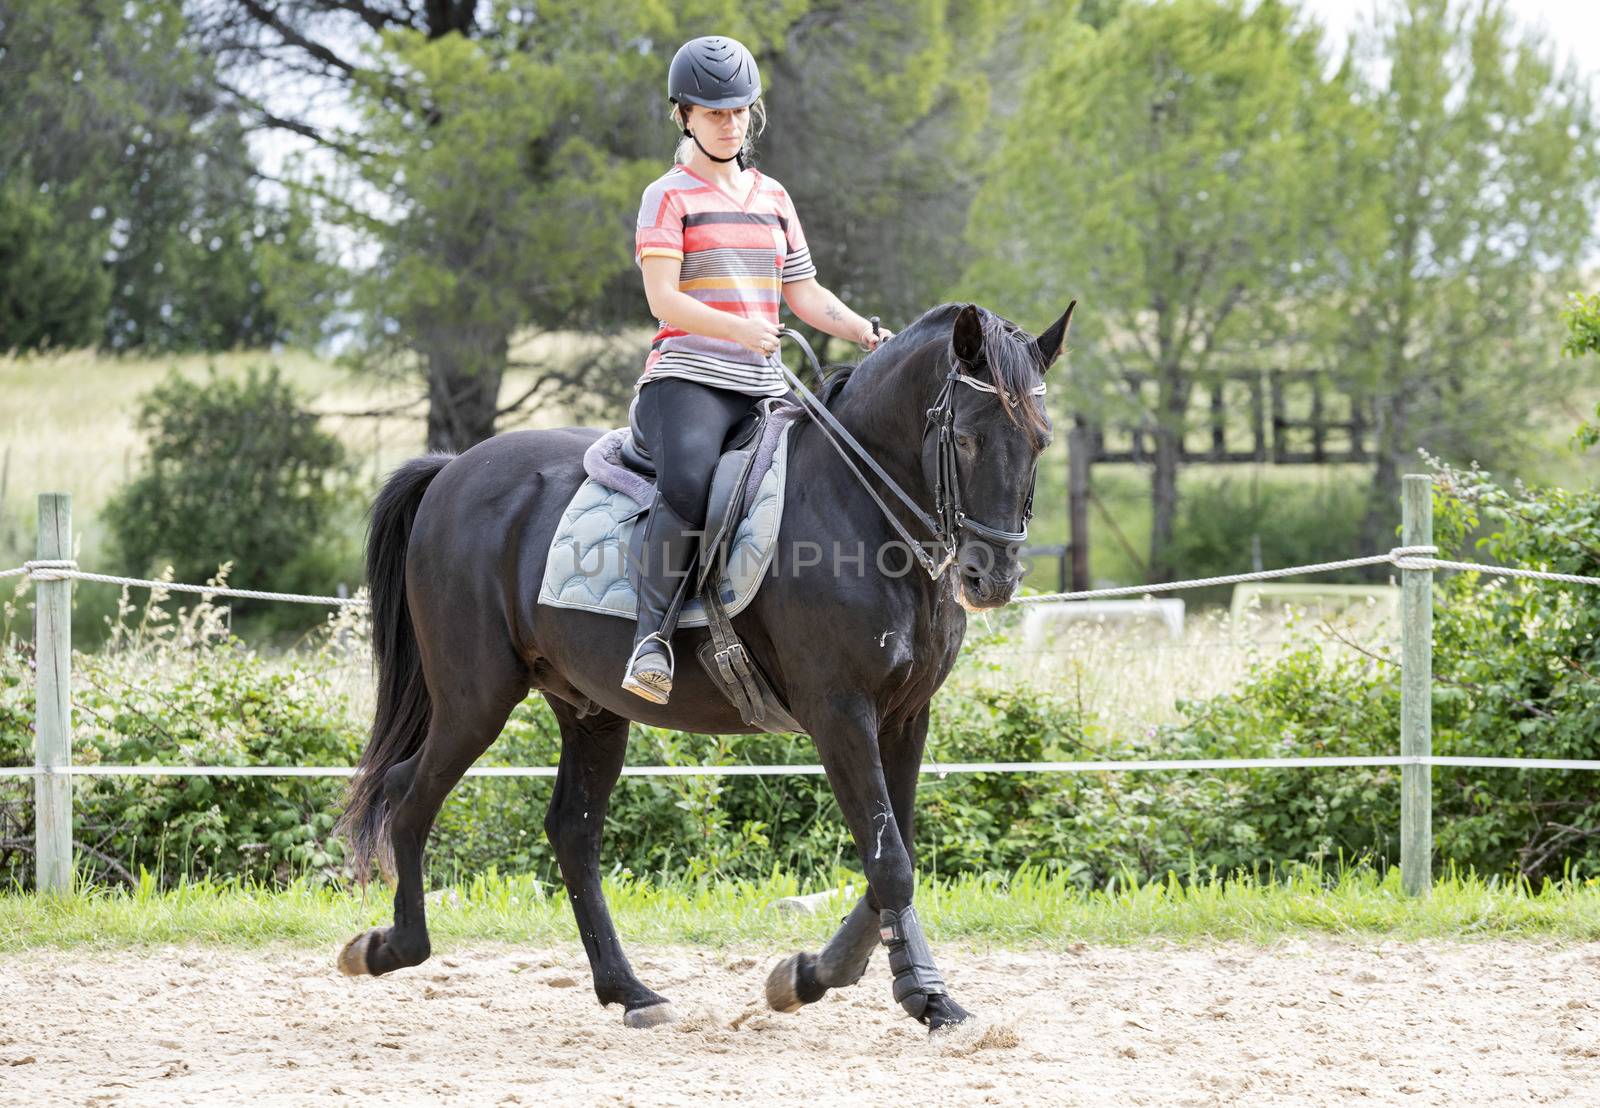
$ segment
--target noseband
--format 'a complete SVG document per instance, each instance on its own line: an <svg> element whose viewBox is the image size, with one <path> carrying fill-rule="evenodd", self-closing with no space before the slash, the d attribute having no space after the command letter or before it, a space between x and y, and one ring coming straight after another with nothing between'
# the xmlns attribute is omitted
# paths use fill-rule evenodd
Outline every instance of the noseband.
<svg viewBox="0 0 1600 1108"><path fill-rule="evenodd" d="M982 392L998 395L998 388L962 373L954 358L933 407L927 410L923 439L936 428L938 433L934 515L927 513L894 481L809 389L779 360L779 368L827 439L879 506L883 513L931 577L937 580L956 559L960 534L964 530L990 542L1013 544L1024 542L1033 512L1033 487L1029 489L1020 532L1003 531L966 516L961 501L954 424L954 383L959 382ZM908 532L845 451L841 438L901 501L928 532L945 556L937 561ZM781 335L795 341L821 379L821 367L807 340L793 329L782 328ZM1043 396L1047 386L1042 382L1030 390L1030 395Z"/></svg>

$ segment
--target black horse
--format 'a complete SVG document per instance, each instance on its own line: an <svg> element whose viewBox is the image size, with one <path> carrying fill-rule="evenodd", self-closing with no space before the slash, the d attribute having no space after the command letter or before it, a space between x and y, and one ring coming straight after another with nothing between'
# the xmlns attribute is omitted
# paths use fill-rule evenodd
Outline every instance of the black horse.
<svg viewBox="0 0 1600 1108"><path fill-rule="evenodd" d="M933 696L953 668L970 611L1008 602L1021 576L1017 549L1029 515L1038 459L1051 434L1042 399L1043 375L1063 347L1072 307L1037 339L976 305L946 304L926 313L856 366L837 368L820 391L821 402L915 503L959 503L938 559L920 566L897 535L930 519L905 504L882 505L845 463L814 417L791 427L785 506L773 565L751 604L733 620L736 630L815 745L861 858L869 890L822 952L797 954L774 968L766 986L770 1005L790 1012L860 978L879 939L887 945L897 1001L932 1030L968 1017L948 994L912 907L914 800ZM394 926L359 934L339 954L344 973L381 975L428 959L422 862L425 840L444 799L532 689L542 691L561 726L562 754L545 826L560 864L601 1004L621 1004L630 1027L670 1021L668 1002L637 979L623 951L602 894L599 864L602 824L624 760L630 721L700 733L750 733L737 710L694 663L679 665L669 705L654 705L619 688L634 625L627 619L536 605L552 531L585 476L580 459L598 432L572 428L498 435L457 456L435 454L411 460L392 473L373 505L367 556L379 697L372 734L354 778L342 824L361 875L378 855L396 877ZM679 630L677 657L691 661L706 630Z"/></svg>

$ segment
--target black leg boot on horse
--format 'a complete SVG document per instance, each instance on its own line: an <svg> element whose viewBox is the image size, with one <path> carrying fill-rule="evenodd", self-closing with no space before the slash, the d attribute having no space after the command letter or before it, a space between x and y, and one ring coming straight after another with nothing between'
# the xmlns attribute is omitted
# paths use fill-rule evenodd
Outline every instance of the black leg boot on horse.
<svg viewBox="0 0 1600 1108"><path fill-rule="evenodd" d="M671 692L675 661L671 640L684 602L702 534L703 525L684 519L658 491L646 521L637 574L637 620L633 647L621 683L623 688L659 705L667 703Z"/></svg>

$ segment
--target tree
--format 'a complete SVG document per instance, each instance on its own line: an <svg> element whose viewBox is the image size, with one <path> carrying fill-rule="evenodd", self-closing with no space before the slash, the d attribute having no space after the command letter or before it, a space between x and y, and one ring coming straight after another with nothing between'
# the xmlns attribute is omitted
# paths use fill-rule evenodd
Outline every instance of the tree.
<svg viewBox="0 0 1600 1108"><path fill-rule="evenodd" d="M174 350L260 348L296 335L297 304L283 300L268 274L285 281L295 265L319 271L322 262L311 224L291 205L279 208L263 201L238 119L210 104L184 130L155 145L136 144L120 175L126 182L112 204L116 244L109 267L113 286L100 344L112 349Z"/></svg>
<svg viewBox="0 0 1600 1108"><path fill-rule="evenodd" d="M1361 174L1347 177L1343 192L1362 196L1367 212L1344 227L1338 261L1348 276L1331 301L1340 323L1332 352L1353 380L1377 399L1380 438L1366 542L1377 548L1390 538L1400 475L1413 465L1418 445L1449 458L1505 463L1516 459L1532 412L1570 384L1553 355L1552 309L1590 240L1592 214L1600 197L1600 146L1590 90L1572 71L1558 71L1547 45L1519 34L1498 0L1461 4L1443 0L1408 0L1382 12L1372 33L1357 40L1357 91L1371 122Z"/></svg>
<svg viewBox="0 0 1600 1108"><path fill-rule="evenodd" d="M136 118L130 80L113 61L139 33L105 21L103 11L74 6L64 9L35 0L0 8L0 162L0 289L0 349L79 345L96 341L110 300L112 279L102 260L111 249L111 214L105 205L117 185L117 157Z"/></svg>
<svg viewBox="0 0 1600 1108"><path fill-rule="evenodd" d="M367 119L362 139L375 153L359 162L360 179L399 213L380 230L380 258L358 287L358 302L366 311L371 351L385 351L384 328L392 322L395 339L426 360L429 392L428 441L431 448L463 449L493 432L511 337L528 323L559 324L598 295L610 275L631 265L631 242L618 215L636 202L651 167L615 157L589 135L566 134L554 124L579 108L586 90L557 64L498 43L395 34L385 43L395 76L429 105L431 120L424 130L411 113L391 113L372 87L357 91Z"/></svg>
<svg viewBox="0 0 1600 1108"><path fill-rule="evenodd" d="M1016 0L956 4L946 0L898 0L867 5L821 6L797 22L773 57L761 59L768 90L769 134L758 150L759 165L781 180L794 197L824 283L850 304L897 327L946 297L967 253L961 229L982 173L998 166L985 134L990 128L990 71L1015 62L1010 41L998 52L1002 29L1016 16Z"/></svg>
<svg viewBox="0 0 1600 1108"><path fill-rule="evenodd" d="M1086 311L1076 370L1108 378L1142 377L1153 387L1136 412L1153 437L1151 571L1154 580L1171 579L1169 558L1186 413L1193 388L1234 350L1278 332L1295 295L1314 287L1319 249L1339 200L1317 187L1336 163L1339 116L1350 100L1337 78L1323 79L1318 30L1294 24L1292 8L1272 0L1248 6L1240 0L1177 0L1171 3L1122 5L1097 29L1067 20L1041 21L1054 46L1023 87L1020 109L996 156L997 167L973 204L968 233L975 257L966 277L971 290L1041 319L1067 298L1082 297ZM1081 408L1096 402L1087 392L1072 401Z"/></svg>
<svg viewBox="0 0 1600 1108"><path fill-rule="evenodd" d="M79 207L72 189L64 194L41 188L29 172L14 169L0 179L0 284L6 291L0 298L0 350L86 345L98 338L110 296L111 276L100 262L105 246L104 229L73 217Z"/></svg>
<svg viewBox="0 0 1600 1108"><path fill-rule="evenodd" d="M427 381L429 448L462 450L493 433L496 419L559 388L593 392L594 364L561 372L543 365L531 391L504 408L498 403L512 335L529 328L604 323L609 296L626 276L634 288L633 320L646 318L630 251L638 195L666 161L643 157L641 147L670 150L651 104L665 108L662 86L668 56L684 38L713 26L761 51L771 47L808 4L794 0L742 6L718 0L679 5L672 14L656 6L596 6L571 0L528 7L456 3L242 2L204 4L200 34L229 65L220 83L258 123L300 133L328 156L314 173L310 160L297 185L320 204L325 217L369 247L378 260L359 277L354 296L367 324L364 364L420 373ZM277 72L318 78L341 90L357 112L357 126L340 128L277 108L244 88L246 76L268 83Z"/></svg>
<svg viewBox="0 0 1600 1108"><path fill-rule="evenodd" d="M175 0L94 0L70 5L26 0L0 9L0 245L0 348L97 343L111 348L214 349L272 341L282 333L259 273L261 247L285 236L289 219L260 205L242 132L232 113L218 110L205 59L186 46L181 5Z"/></svg>

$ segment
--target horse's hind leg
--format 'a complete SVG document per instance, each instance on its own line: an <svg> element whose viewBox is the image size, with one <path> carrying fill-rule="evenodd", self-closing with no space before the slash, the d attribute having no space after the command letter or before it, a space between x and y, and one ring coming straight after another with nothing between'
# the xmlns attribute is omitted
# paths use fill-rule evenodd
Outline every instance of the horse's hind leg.
<svg viewBox="0 0 1600 1108"><path fill-rule="evenodd" d="M418 753L388 769L383 786L389 812L387 830L392 847L396 880L393 927L371 930L351 940L339 954L338 965L343 973L379 975L425 962L431 952L424 907L423 857L426 840L443 802L474 761L495 741L514 707L529 691L524 672L511 657L498 666L480 658L470 670L458 665L443 679L428 682L435 696L428 733Z"/></svg>
<svg viewBox="0 0 1600 1108"><path fill-rule="evenodd" d="M880 915L870 890L856 904L819 954L798 953L783 961L768 976L765 992L768 1005L777 1011L792 1012L821 999L829 989L854 985L861 979L880 940ZM880 735L880 754L885 782L904 848L914 868L914 798L928 723L927 707L899 730Z"/></svg>
<svg viewBox="0 0 1600 1108"><path fill-rule="evenodd" d="M628 719L606 710L582 717L565 700L546 695L562 731L562 750L554 789L544 826L555 851L590 966L595 990L602 1005L621 1004L624 1008L624 1023L631 1027L648 1027L669 1022L674 1018L668 1001L639 982L625 956L603 896L599 866L601 836L609 799L622 768L628 737Z"/></svg>

